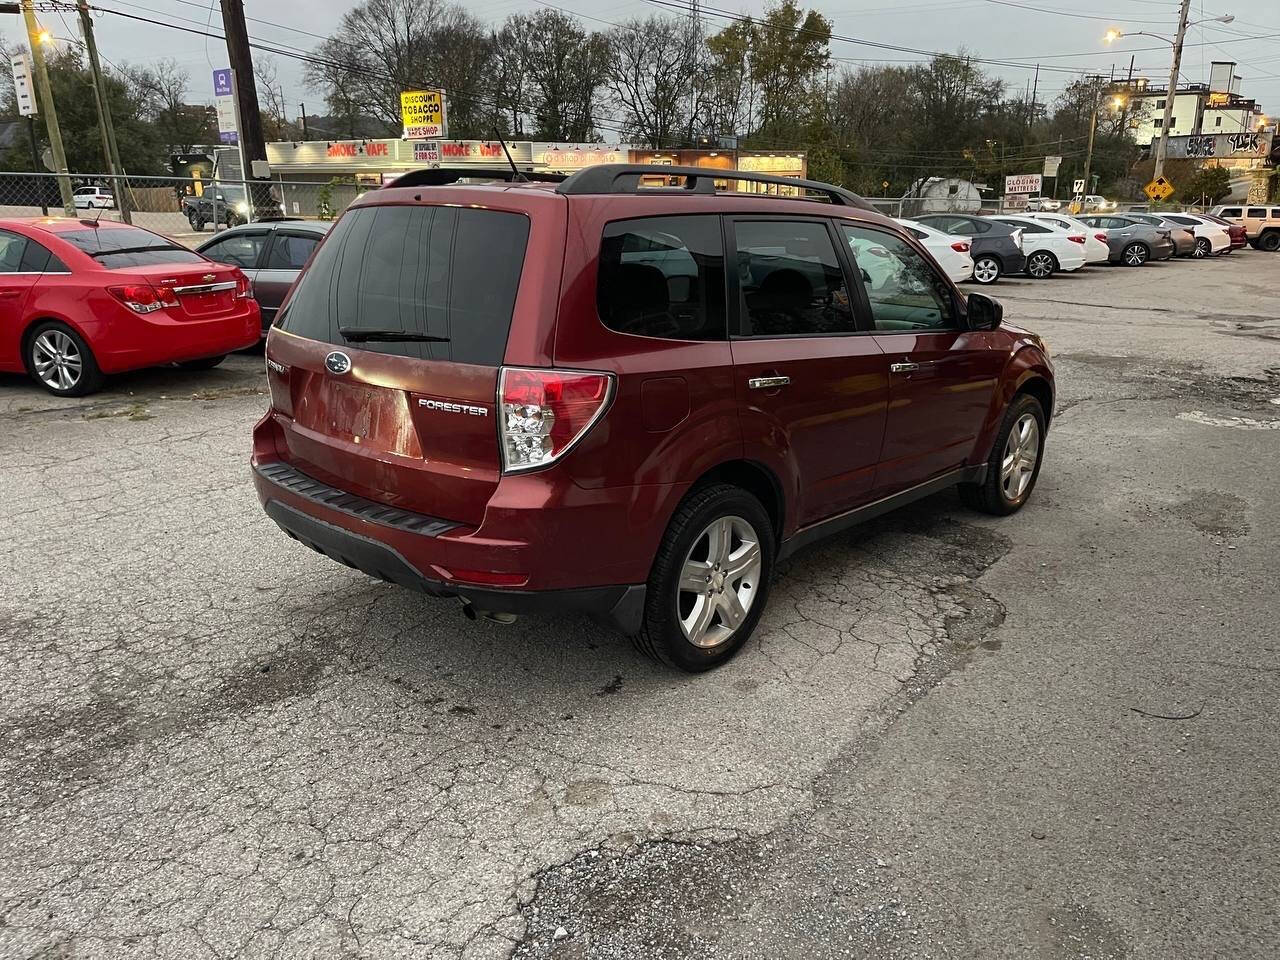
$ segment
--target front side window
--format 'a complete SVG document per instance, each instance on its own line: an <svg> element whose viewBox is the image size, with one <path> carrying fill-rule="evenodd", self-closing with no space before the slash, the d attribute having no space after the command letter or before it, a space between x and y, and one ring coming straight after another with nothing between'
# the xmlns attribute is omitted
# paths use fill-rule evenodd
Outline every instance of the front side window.
<svg viewBox="0 0 1280 960"><path fill-rule="evenodd" d="M272 242L265 267L266 269L301 270L319 242L320 236L305 236L298 234L277 233Z"/></svg>
<svg viewBox="0 0 1280 960"><path fill-rule="evenodd" d="M735 222L736 266L743 336L779 336L804 337L855 332L856 327L843 271L825 222L770 220Z"/></svg>
<svg viewBox="0 0 1280 960"><path fill-rule="evenodd" d="M235 265L244 268L256 268L262 248L266 243L267 235L264 231L254 233L239 233L225 237L208 246L202 251L206 257L219 262Z"/></svg>
<svg viewBox="0 0 1280 960"><path fill-rule="evenodd" d="M874 326L877 331L909 331L952 328L954 313L950 289L933 268L917 251L900 238L869 228L842 224L841 229L848 243L867 294Z"/></svg>
<svg viewBox="0 0 1280 960"><path fill-rule="evenodd" d="M1241 208L1224 208L1221 213L1222 218L1241 218Z"/></svg>
<svg viewBox="0 0 1280 960"><path fill-rule="evenodd" d="M597 282L597 304L601 320L608 329L635 335L683 340L722 340L726 337L724 260L720 218L716 215L657 217L608 223L603 233Z"/></svg>

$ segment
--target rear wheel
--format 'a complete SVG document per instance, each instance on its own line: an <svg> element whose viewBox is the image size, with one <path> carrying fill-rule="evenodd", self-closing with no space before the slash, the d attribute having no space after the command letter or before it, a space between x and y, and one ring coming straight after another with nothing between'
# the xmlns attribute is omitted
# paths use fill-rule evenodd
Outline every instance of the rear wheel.
<svg viewBox="0 0 1280 960"><path fill-rule="evenodd" d="M959 490L963 501L972 508L998 516L1012 514L1023 506L1034 488L1037 479L1044 447L1045 417L1039 401L1028 394L1019 394L1007 410L987 464L987 474L982 484L961 484Z"/></svg>
<svg viewBox="0 0 1280 960"><path fill-rule="evenodd" d="M982 256L974 260L974 268L973 279L977 282L984 285L994 283L1001 277L1001 266L999 260L992 256Z"/></svg>
<svg viewBox="0 0 1280 960"><path fill-rule="evenodd" d="M1025 272L1034 279L1048 279L1058 270L1059 265L1053 254L1046 251L1035 251L1028 257Z"/></svg>
<svg viewBox="0 0 1280 960"><path fill-rule="evenodd" d="M1260 236L1257 243L1258 249L1269 252L1275 252L1280 249L1280 231L1271 231Z"/></svg>
<svg viewBox="0 0 1280 960"><path fill-rule="evenodd" d="M225 360L227 354L210 357L178 362L178 366L183 369L194 370L206 370L214 368L221 364Z"/></svg>
<svg viewBox="0 0 1280 960"><path fill-rule="evenodd" d="M678 509L659 548L648 583L643 625L635 646L654 659L691 673L712 669L730 659L748 639L759 621L767 600L775 550L771 520L759 501L746 491L730 485L718 484L696 489Z"/></svg>
<svg viewBox="0 0 1280 960"><path fill-rule="evenodd" d="M1212 252L1210 240L1204 237L1196 238L1193 256L1196 258L1207 258Z"/></svg>
<svg viewBox="0 0 1280 960"><path fill-rule="evenodd" d="M1125 247L1122 253L1122 262L1127 266L1141 266L1145 264L1150 256L1150 252L1146 245L1141 243L1132 243Z"/></svg>
<svg viewBox="0 0 1280 960"><path fill-rule="evenodd" d="M48 322L37 327L29 337L26 357L27 367L33 379L51 393L60 396L81 396L97 391L101 386L104 379L88 346L78 333L62 323Z"/></svg>

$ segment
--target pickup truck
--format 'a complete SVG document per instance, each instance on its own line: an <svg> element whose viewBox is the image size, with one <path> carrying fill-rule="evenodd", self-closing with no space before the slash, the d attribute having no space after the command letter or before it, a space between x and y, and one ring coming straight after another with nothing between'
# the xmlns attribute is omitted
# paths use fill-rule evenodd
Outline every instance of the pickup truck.
<svg viewBox="0 0 1280 960"><path fill-rule="evenodd" d="M1280 251L1280 206L1272 205L1247 205L1235 204L1215 206L1208 212L1212 215L1245 227L1248 242L1253 248L1271 252Z"/></svg>
<svg viewBox="0 0 1280 960"><path fill-rule="evenodd" d="M206 224L221 223L229 227L240 225L248 222L248 205L244 191L237 188L223 188L217 191L207 189L201 196L186 195L181 198L182 213L186 216L193 230L197 232L203 231Z"/></svg>

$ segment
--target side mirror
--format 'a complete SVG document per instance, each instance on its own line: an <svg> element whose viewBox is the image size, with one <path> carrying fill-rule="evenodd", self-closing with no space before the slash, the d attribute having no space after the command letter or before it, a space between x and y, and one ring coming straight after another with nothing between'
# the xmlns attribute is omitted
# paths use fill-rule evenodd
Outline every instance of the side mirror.
<svg viewBox="0 0 1280 960"><path fill-rule="evenodd" d="M993 330L999 327L1003 319L1003 308L1000 302L982 293L975 292L968 295L966 301L966 311L968 327L973 330Z"/></svg>

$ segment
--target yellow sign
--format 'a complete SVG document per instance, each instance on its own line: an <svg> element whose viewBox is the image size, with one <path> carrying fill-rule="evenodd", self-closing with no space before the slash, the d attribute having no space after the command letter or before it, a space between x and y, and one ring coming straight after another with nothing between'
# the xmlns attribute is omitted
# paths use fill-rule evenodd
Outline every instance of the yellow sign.
<svg viewBox="0 0 1280 960"><path fill-rule="evenodd" d="M1161 176L1148 183L1143 191L1152 201L1164 200L1173 195L1175 191L1174 185L1166 178Z"/></svg>
<svg viewBox="0 0 1280 960"><path fill-rule="evenodd" d="M444 90L414 90L402 91L400 96L403 127L403 139L414 140L447 139Z"/></svg>

